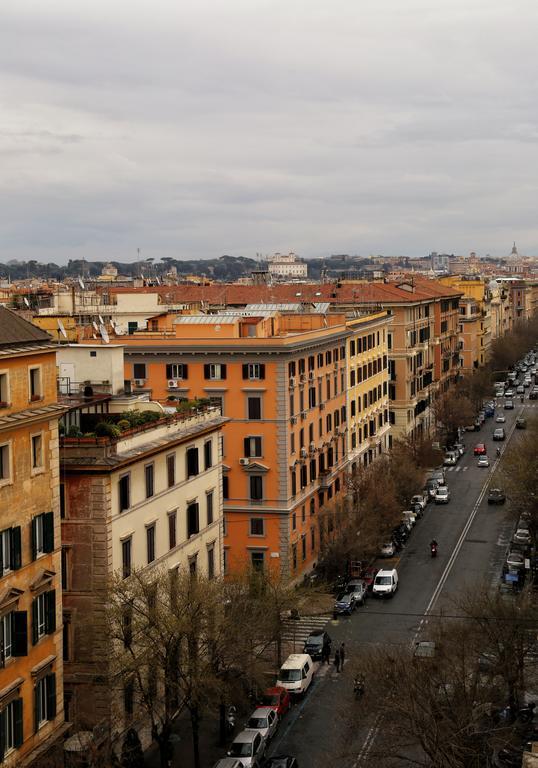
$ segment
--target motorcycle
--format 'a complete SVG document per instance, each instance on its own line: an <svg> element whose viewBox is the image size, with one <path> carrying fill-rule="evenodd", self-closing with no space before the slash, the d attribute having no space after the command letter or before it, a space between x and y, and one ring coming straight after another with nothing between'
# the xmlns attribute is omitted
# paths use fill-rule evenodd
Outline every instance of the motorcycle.
<svg viewBox="0 0 538 768"><path fill-rule="evenodd" d="M437 556L437 552L438 546L435 542L430 545L431 557L434 558Z"/></svg>
<svg viewBox="0 0 538 768"><path fill-rule="evenodd" d="M501 449L497 447L496 451L496 455L498 459L501 455Z"/></svg>
<svg viewBox="0 0 538 768"><path fill-rule="evenodd" d="M359 678L355 678L354 683L354 688L353 688L355 699L360 699L364 694L364 681Z"/></svg>

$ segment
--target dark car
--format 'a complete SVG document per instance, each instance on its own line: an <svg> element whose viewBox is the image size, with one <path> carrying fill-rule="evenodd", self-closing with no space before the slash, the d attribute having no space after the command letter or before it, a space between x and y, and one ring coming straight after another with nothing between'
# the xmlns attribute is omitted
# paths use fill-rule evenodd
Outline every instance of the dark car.
<svg viewBox="0 0 538 768"><path fill-rule="evenodd" d="M488 504L504 504L506 499L504 492L498 488L490 488L488 495Z"/></svg>
<svg viewBox="0 0 538 768"><path fill-rule="evenodd" d="M525 429L527 425L526 420L525 418L520 416L516 418L516 423L515 425L517 429Z"/></svg>
<svg viewBox="0 0 538 768"><path fill-rule="evenodd" d="M351 594L341 593L337 598L333 608L333 612L334 616L343 614L347 615L351 615L351 614L355 608L355 601Z"/></svg>
<svg viewBox="0 0 538 768"><path fill-rule="evenodd" d="M322 658L324 648L330 653L331 645L332 642L330 637L326 631L319 629L321 630L315 630L309 635L304 644L303 653L310 655L313 660L318 660Z"/></svg>
<svg viewBox="0 0 538 768"><path fill-rule="evenodd" d="M274 756L264 761L262 768L299 768L299 764L296 758L292 756Z"/></svg>

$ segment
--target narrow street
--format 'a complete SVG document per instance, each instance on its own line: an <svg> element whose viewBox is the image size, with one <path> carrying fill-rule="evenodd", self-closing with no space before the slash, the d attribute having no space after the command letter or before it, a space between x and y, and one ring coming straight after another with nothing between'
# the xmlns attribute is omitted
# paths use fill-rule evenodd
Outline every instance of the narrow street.
<svg viewBox="0 0 538 768"><path fill-rule="evenodd" d="M511 441L518 439L514 420L523 411L531 417L535 403L527 404L512 411L504 411L506 438L505 443L493 442L494 419L488 418L477 433L465 433L466 452L455 467L447 468L447 484L452 495L449 505L429 504L424 517L417 524L404 551L393 561L399 572L399 590L393 599L387 602L370 599L350 617L328 622L326 628L333 640L333 650L344 641L347 653L343 674L337 674L333 665L320 669L305 700L296 705L283 722L269 750L269 754L290 754L296 756L301 766L321 768L338 759L338 765L353 767L361 765L375 740L381 737L364 710L363 720L356 710L361 704L353 700L350 661L360 659L366 648L374 644L393 644L410 643L419 637L427 638L427 614L453 611L453 599L468 589L485 583L493 588L498 584L503 562L514 524L507 506L487 505L488 486L500 460L496 459L496 447L509 451ZM472 449L477 442L485 442L491 463L490 468L479 468ZM433 537L439 542L439 554L435 561L430 556L429 543ZM354 738L349 735L349 714L352 710L357 724Z"/></svg>

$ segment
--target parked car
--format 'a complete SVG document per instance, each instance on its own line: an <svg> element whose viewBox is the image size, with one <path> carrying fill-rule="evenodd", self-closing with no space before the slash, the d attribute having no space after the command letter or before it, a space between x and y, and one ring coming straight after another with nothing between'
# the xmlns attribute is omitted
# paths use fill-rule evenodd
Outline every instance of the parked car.
<svg viewBox="0 0 538 768"><path fill-rule="evenodd" d="M258 768L261 766L266 747L265 740L259 731L250 731L244 730L237 734L228 750L228 756L232 757L239 758L246 768Z"/></svg>
<svg viewBox="0 0 538 768"><path fill-rule="evenodd" d="M447 486L437 488L436 494L434 500L436 504L449 503L450 499L450 492Z"/></svg>
<svg viewBox="0 0 538 768"><path fill-rule="evenodd" d="M455 451L451 451L446 453L443 464L444 463L445 466L454 466L457 462L459 458L459 453Z"/></svg>
<svg viewBox="0 0 538 768"><path fill-rule="evenodd" d="M513 541L517 544L530 545L532 541L530 533L528 529L520 529L518 528L515 532L513 537Z"/></svg>
<svg viewBox="0 0 538 768"><path fill-rule="evenodd" d="M454 450L458 451L459 455L463 456L466 450L466 446L463 442L459 442L454 444Z"/></svg>
<svg viewBox="0 0 538 768"><path fill-rule="evenodd" d="M351 594L341 593L337 598L334 605L333 610L333 615L351 615L351 614L355 608L355 602Z"/></svg>
<svg viewBox="0 0 538 768"><path fill-rule="evenodd" d="M374 566L369 566L363 570L361 575L361 579L365 584L368 591L372 590L375 578L376 575L379 569Z"/></svg>
<svg viewBox="0 0 538 768"><path fill-rule="evenodd" d="M486 447L484 443L479 443L475 445L474 450L474 455L477 456L485 455L487 452Z"/></svg>
<svg viewBox="0 0 538 768"><path fill-rule="evenodd" d="M506 389L504 394L505 396L505 398L512 398L514 395L514 390L510 388L509 388L507 389Z"/></svg>
<svg viewBox="0 0 538 768"><path fill-rule="evenodd" d="M302 695L308 690L313 678L314 671L312 658L307 654L290 654L280 669L277 678L276 685L287 689L292 695Z"/></svg>
<svg viewBox="0 0 538 768"><path fill-rule="evenodd" d="M504 409L507 410L513 410L514 408L514 404L512 400L506 400L504 404Z"/></svg>
<svg viewBox="0 0 538 768"><path fill-rule="evenodd" d="M478 467L486 468L490 466L490 463L488 458L487 455L485 455L479 456L477 464Z"/></svg>
<svg viewBox="0 0 538 768"><path fill-rule="evenodd" d="M510 551L506 559L506 564L509 568L513 568L519 570L524 569L524 556L518 552Z"/></svg>
<svg viewBox="0 0 538 768"><path fill-rule="evenodd" d="M504 504L506 499L504 492L498 488L490 488L488 495L488 504Z"/></svg>
<svg viewBox="0 0 538 768"><path fill-rule="evenodd" d="M534 386L529 393L529 400L534 400L538 399L538 387Z"/></svg>
<svg viewBox="0 0 538 768"><path fill-rule="evenodd" d="M494 430L493 435L493 440L496 441L504 441L505 439L505 432L504 428L501 427Z"/></svg>
<svg viewBox="0 0 538 768"><path fill-rule="evenodd" d="M516 394L519 395L523 395L525 391L523 384L516 387Z"/></svg>
<svg viewBox="0 0 538 768"><path fill-rule="evenodd" d="M417 521L417 515L413 511L407 510L402 512L402 521L406 524L410 525L411 528L415 526Z"/></svg>
<svg viewBox="0 0 538 768"><path fill-rule="evenodd" d="M377 575L374 583L373 592L374 596L379 597L392 597L398 589L398 575L396 569L392 569L390 570L380 570Z"/></svg>
<svg viewBox="0 0 538 768"><path fill-rule="evenodd" d="M446 477L444 469L441 467L435 470L434 470L429 474L429 478L437 481L440 486L444 485L446 481Z"/></svg>
<svg viewBox="0 0 538 768"><path fill-rule="evenodd" d="M251 714L245 726L245 731L258 731L265 740L266 743L270 741L276 731L278 724L278 716L276 710L270 707L259 707Z"/></svg>
<svg viewBox="0 0 538 768"><path fill-rule="evenodd" d="M410 504L413 509L418 505L423 511L426 507L429 499L427 494L423 493L413 495L410 501Z"/></svg>
<svg viewBox="0 0 538 768"><path fill-rule="evenodd" d="M395 553L395 548L394 544L391 540L390 542L386 542L381 546L380 553L380 557L393 557Z"/></svg>
<svg viewBox="0 0 538 768"><path fill-rule="evenodd" d="M233 757L226 757L217 761L213 768L245 768L245 763L238 759Z"/></svg>
<svg viewBox="0 0 538 768"><path fill-rule="evenodd" d="M429 496L430 499L433 499L436 491L440 484L435 480L430 478L430 479L426 480L425 486L425 490Z"/></svg>
<svg viewBox="0 0 538 768"><path fill-rule="evenodd" d="M297 760L294 756L284 755L280 755L278 756L274 756L266 760L263 765L263 768L299 768L299 764Z"/></svg>
<svg viewBox="0 0 538 768"><path fill-rule="evenodd" d="M520 416L516 418L516 422L515 425L517 429L526 429L527 423L525 418Z"/></svg>
<svg viewBox="0 0 538 768"><path fill-rule="evenodd" d="M503 425L506 421L506 417L503 415L505 414L500 414L495 418L496 423L503 423Z"/></svg>
<svg viewBox="0 0 538 768"><path fill-rule="evenodd" d="M281 718L290 710L291 700L290 695L286 688L279 686L275 686L266 689L261 696L258 705L265 707L272 707L277 713L280 719Z"/></svg>
<svg viewBox="0 0 538 768"><path fill-rule="evenodd" d="M348 584L346 590L347 593L352 595L356 605L363 605L366 599L367 595L367 588L365 583L360 579L352 579Z"/></svg>
<svg viewBox="0 0 538 768"><path fill-rule="evenodd" d="M332 640L326 631L319 629L311 632L304 644L303 653L309 654L313 660L320 660L323 655L323 650L326 649L330 652Z"/></svg>

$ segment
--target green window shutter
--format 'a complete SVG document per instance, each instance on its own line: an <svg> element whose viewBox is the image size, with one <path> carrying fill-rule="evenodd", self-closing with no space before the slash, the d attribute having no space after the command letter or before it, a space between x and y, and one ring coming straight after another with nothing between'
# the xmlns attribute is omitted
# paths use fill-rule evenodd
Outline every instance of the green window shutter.
<svg viewBox="0 0 538 768"><path fill-rule="evenodd" d="M0 711L0 762L3 761L5 750L5 715L4 711Z"/></svg>
<svg viewBox="0 0 538 768"><path fill-rule="evenodd" d="M12 655L15 657L26 656L28 652L27 623L27 611L14 611L12 614Z"/></svg>
<svg viewBox="0 0 538 768"><path fill-rule="evenodd" d="M54 523L53 512L48 512L43 514L43 546L44 552L48 553L54 551Z"/></svg>
<svg viewBox="0 0 538 768"><path fill-rule="evenodd" d="M37 556L37 537L36 533L37 523L37 518L34 517L31 522L31 544L32 560L35 561Z"/></svg>
<svg viewBox="0 0 538 768"><path fill-rule="evenodd" d="M35 598L32 602L32 643L33 645L37 644L39 638L38 637L37 610L37 601Z"/></svg>
<svg viewBox="0 0 538 768"><path fill-rule="evenodd" d="M51 590L45 593L45 631L48 635L56 631L56 609L55 590Z"/></svg>
<svg viewBox="0 0 538 768"><path fill-rule="evenodd" d="M55 673L46 676L46 689L47 711L47 719L50 720L54 719L56 715L56 686Z"/></svg>
<svg viewBox="0 0 538 768"><path fill-rule="evenodd" d="M17 570L21 568L22 560L21 527L20 526L11 528L11 539L10 543L11 553L11 567L13 570Z"/></svg>
<svg viewBox="0 0 538 768"><path fill-rule="evenodd" d="M15 748L19 748L23 742L23 698L18 698L13 702L14 714L14 744Z"/></svg>
<svg viewBox="0 0 538 768"><path fill-rule="evenodd" d="M34 732L37 733L39 729L39 712L38 703L39 699L38 694L38 684L34 689Z"/></svg>

